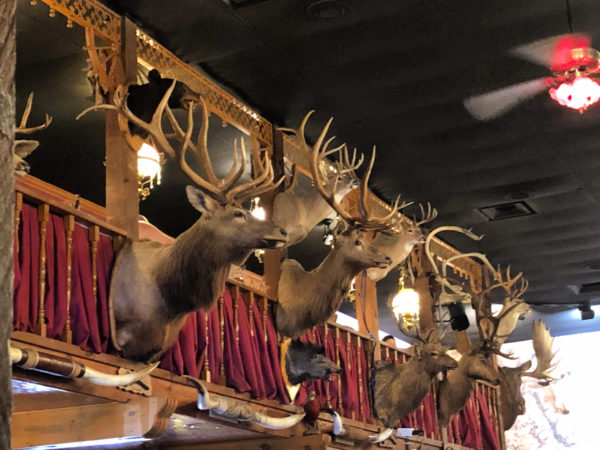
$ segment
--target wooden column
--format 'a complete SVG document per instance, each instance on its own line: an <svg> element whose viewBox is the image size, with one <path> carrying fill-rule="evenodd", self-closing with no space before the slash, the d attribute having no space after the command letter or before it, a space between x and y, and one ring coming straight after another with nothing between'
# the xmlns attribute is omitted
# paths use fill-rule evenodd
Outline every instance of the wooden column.
<svg viewBox="0 0 600 450"><path fill-rule="evenodd" d="M0 324L0 448L11 448L10 431L11 405L11 365L9 359L7 343L12 329L13 313L13 249L15 200L14 187L13 148L15 120L15 85L14 80L16 47L15 42L15 31L16 27L15 14L16 2L12 0L3 0L0 4L0 70L0 138L0 222L0 280Z"/></svg>
<svg viewBox="0 0 600 450"><path fill-rule="evenodd" d="M376 287L375 283L366 276L366 272L362 271L356 278L355 287L355 294L356 300L355 305L359 331L363 333L372 333L378 342L378 308ZM375 353L379 352L379 348L375 348Z"/></svg>
<svg viewBox="0 0 600 450"><path fill-rule="evenodd" d="M118 116L116 112L106 111L106 211L108 223L116 226L126 231L128 236L132 238L137 238L137 218L139 211L137 185L137 153L129 147L118 125ZM118 79L112 80L117 84L135 82L136 72L136 47L135 24L123 16L121 38L122 43L121 52L121 60L122 70L117 70Z"/></svg>

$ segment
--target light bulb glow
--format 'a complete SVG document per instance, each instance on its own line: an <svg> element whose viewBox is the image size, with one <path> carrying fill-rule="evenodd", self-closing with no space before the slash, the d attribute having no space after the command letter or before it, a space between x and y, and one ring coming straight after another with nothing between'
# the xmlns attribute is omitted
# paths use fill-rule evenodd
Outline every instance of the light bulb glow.
<svg viewBox="0 0 600 450"><path fill-rule="evenodd" d="M258 219L259 220L264 221L266 217L266 213L264 209L261 205L260 202L260 198L256 197L251 200L250 212L252 216Z"/></svg>
<svg viewBox="0 0 600 450"><path fill-rule="evenodd" d="M397 320L400 320L403 316L408 315L415 317L418 317L419 313L419 295L414 289L408 288L403 288L393 297L391 304L393 313Z"/></svg>
<svg viewBox="0 0 600 450"><path fill-rule="evenodd" d="M160 155L154 147L144 142L137 153L138 158L137 162L138 170L138 175L141 177L150 177L148 178L160 177Z"/></svg>
<svg viewBox="0 0 600 450"><path fill-rule="evenodd" d="M556 88L551 88L549 91L551 98L563 106L582 111L583 111L600 100L600 86L594 81L586 77L577 77L571 82L565 82L561 84Z"/></svg>

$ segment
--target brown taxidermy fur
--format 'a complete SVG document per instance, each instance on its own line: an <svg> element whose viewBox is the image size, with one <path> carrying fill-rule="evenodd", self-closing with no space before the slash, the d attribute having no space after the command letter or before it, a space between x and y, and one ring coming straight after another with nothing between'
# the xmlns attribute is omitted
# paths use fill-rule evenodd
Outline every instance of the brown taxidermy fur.
<svg viewBox="0 0 600 450"><path fill-rule="evenodd" d="M232 205L222 206L195 188L188 186L187 191L189 202L204 215L170 245L151 241L127 241L117 256L112 276L110 296L115 346L122 350L124 356L131 359L155 361L170 347L177 337L188 313L202 309L207 310L211 308L223 292L231 264L244 260L251 251L257 248L273 248L283 246L286 240L285 232L274 224L256 219L246 210Z"/></svg>
<svg viewBox="0 0 600 450"><path fill-rule="evenodd" d="M461 358L455 371L449 372L447 376L440 384L438 392L438 421L441 426L446 426L449 422L452 416L463 408L467 401L473 389L473 382L476 380L483 380L496 385L500 383L499 376L493 366L493 359L479 351L475 350L468 355Z"/></svg>
<svg viewBox="0 0 600 450"><path fill-rule="evenodd" d="M288 259L284 260L281 266L281 274L278 286L278 302L276 310L276 324L279 332L284 336L293 338L302 335L306 330L324 323L338 310L351 285L352 279L360 272L370 267L387 267L391 260L377 251L373 245L368 244L362 231L354 229L336 234L334 247L318 267L308 273L297 261Z"/></svg>
<svg viewBox="0 0 600 450"><path fill-rule="evenodd" d="M455 369L459 365L455 360L446 354L446 348L437 343L428 343L415 346L415 356L406 363L399 365L389 362L380 361L376 363L375 374L375 394L374 399L377 416L383 422L386 427L397 427L400 419L416 409L421 403L431 388L433 379L439 372Z"/></svg>

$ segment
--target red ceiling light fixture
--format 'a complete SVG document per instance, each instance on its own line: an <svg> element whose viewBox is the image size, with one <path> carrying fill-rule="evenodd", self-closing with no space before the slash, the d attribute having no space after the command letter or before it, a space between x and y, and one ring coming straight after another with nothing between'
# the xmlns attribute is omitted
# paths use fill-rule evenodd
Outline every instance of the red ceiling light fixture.
<svg viewBox="0 0 600 450"><path fill-rule="evenodd" d="M600 98L600 85L588 77L582 76L574 79L573 81L561 83L557 88L551 88L549 91L551 98L561 105L573 109L578 110L581 114L590 106L596 103Z"/></svg>
<svg viewBox="0 0 600 450"><path fill-rule="evenodd" d="M535 79L482 94L470 97L464 100L464 104L467 110L478 120L489 120L498 117L522 102L547 90L551 98L561 105L582 112L592 105L598 102L600 98L600 85L592 78L600 74L600 53L591 47L591 39L588 35L570 34L545 39L524 45L511 50L511 54L536 63L545 65L551 72L552 76Z"/></svg>

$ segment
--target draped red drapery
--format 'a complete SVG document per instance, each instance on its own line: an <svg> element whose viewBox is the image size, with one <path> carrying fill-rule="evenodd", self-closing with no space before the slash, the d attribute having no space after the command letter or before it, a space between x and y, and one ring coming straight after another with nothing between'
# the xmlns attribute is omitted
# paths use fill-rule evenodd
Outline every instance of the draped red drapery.
<svg viewBox="0 0 600 450"><path fill-rule="evenodd" d="M283 403L290 402L281 375L277 334L271 313L264 314L258 304L235 288L226 288L223 294L223 331L219 328L220 314L218 304L208 312L200 311L189 315L178 339L162 358L161 367L179 375L184 374L199 377L206 362L213 382L218 381L222 366L226 385L240 392L249 392L256 398L275 399ZM111 352L108 300L110 277L114 257L111 237L100 233L96 251L95 292L92 274L91 251L87 228L76 222L72 235L71 255L70 320L74 344L93 352ZM14 250L14 330L34 332L39 312L40 232L37 207L23 203L19 221L19 248ZM358 350L356 337L342 331L337 343L333 330L325 336L322 327L317 327L305 333L301 340L324 346L326 356L340 364L344 371L341 377L341 397L344 416L370 421L367 351L362 345ZM47 337L60 339L67 323L67 243L63 218L51 213L46 226L45 243L46 257L43 299ZM461 412L454 417L447 429L450 441L474 448L499 449L496 418L490 412L483 394L476 391ZM433 438L437 428L434 397L429 393L418 409L401 420L401 426L420 429ZM299 405L304 405L309 391L314 391L321 405L326 407L328 391L330 406L337 408L339 396L337 375L333 375L333 382L311 381L304 383L295 401ZM236 306L232 295L238 295Z"/></svg>

